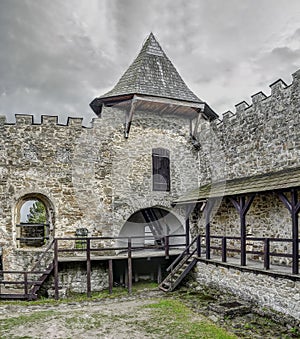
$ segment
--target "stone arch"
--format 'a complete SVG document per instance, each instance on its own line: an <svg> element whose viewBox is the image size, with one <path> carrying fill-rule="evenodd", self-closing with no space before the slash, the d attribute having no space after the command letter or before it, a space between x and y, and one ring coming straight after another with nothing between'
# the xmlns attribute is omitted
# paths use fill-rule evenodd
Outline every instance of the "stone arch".
<svg viewBox="0 0 300 339"><path fill-rule="evenodd" d="M15 229L16 239L20 238L21 234L22 226L24 223L24 221L21 214L23 213L22 208L26 203L33 202L41 202L45 208L46 218L46 222L47 226L44 232L44 236L48 238L41 245L48 243L54 236L55 226L55 212L54 206L51 200L45 195L41 193L35 192L27 193L23 195L16 201L15 206L15 211L14 215L15 215L14 221ZM27 247L25 246L20 246L20 241L16 241L18 247ZM40 247L39 245L35 247Z"/></svg>
<svg viewBox="0 0 300 339"><path fill-rule="evenodd" d="M155 220L160 224L161 228L161 233L160 233L162 237L169 235L170 237L170 245L180 245L184 244L185 240L185 231L183 226L181 222L177 216L171 211L167 208L155 205L151 207L139 209L132 214L130 216L123 225L119 233L119 237L141 237L139 238L133 238L132 242L134 246L138 246L151 245L151 232L154 240L152 242L154 245L155 241L154 236L144 216L144 212L151 210L154 217L155 215ZM118 246L126 246L128 240L124 239L118 241Z"/></svg>

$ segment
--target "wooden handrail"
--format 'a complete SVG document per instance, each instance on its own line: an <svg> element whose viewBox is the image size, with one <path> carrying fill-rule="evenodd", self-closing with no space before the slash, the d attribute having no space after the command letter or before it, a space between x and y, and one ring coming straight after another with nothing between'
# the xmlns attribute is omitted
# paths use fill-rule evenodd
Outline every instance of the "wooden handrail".
<svg viewBox="0 0 300 339"><path fill-rule="evenodd" d="M177 265L184 256L189 253L189 258L190 257L197 251L197 248L191 253L190 254L189 251L195 242L197 242L198 237L200 237L198 234L198 236L194 238L190 244L184 250L171 264L166 270L168 271L168 272L173 270L173 267Z"/></svg>
<svg viewBox="0 0 300 339"><path fill-rule="evenodd" d="M52 247L54 244L54 239L53 239L45 250L42 254L37 262L33 267L31 270L31 272L35 270L41 262L42 260L48 252Z"/></svg>

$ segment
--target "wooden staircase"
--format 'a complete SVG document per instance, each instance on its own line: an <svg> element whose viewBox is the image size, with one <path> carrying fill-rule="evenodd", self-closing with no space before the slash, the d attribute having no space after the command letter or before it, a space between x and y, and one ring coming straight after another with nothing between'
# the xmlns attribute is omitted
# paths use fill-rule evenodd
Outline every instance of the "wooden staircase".
<svg viewBox="0 0 300 339"><path fill-rule="evenodd" d="M159 286L160 289L166 292L169 292L174 290L190 272L195 266L197 262L197 257L198 241L199 237L196 237L189 246L185 248L185 249L175 260L167 269L169 273L167 277L163 280Z"/></svg>
<svg viewBox="0 0 300 339"><path fill-rule="evenodd" d="M54 261L52 255L50 261L46 269L39 269L39 267L42 263L42 261L53 246L54 242L53 240L46 249L41 255L38 261L30 271L3 271L4 277L6 274L11 275L17 274L21 277L16 280L0 280L0 300L37 300L37 293L43 284L52 272L54 268ZM20 286L24 288L16 288L16 286ZM32 279L29 278L32 277Z"/></svg>
<svg viewBox="0 0 300 339"><path fill-rule="evenodd" d="M162 245L164 237L164 232L162 226L153 209L149 208L147 209L141 211L141 212L145 221L148 225L153 235L155 242L156 245L158 246Z"/></svg>

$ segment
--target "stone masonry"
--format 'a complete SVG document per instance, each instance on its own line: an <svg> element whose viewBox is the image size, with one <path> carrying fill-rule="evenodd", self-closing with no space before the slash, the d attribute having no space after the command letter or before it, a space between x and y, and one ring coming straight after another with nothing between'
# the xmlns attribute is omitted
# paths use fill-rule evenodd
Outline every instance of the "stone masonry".
<svg viewBox="0 0 300 339"><path fill-rule="evenodd" d="M171 204L179 195L198 186L199 168L197 154L189 141L189 123L187 119L174 116L165 116L149 112L135 113L129 138L125 139L123 135L124 112L109 107L102 114L102 118L94 119L92 128L81 127L81 119L70 118L67 126L57 125L57 118L44 116L41 124L34 124L31 116L17 115L15 124L6 124L2 118L0 147L1 151L1 176L0 245L3 249L3 261L4 269L28 269L43 248L18 248L16 225L20 218L20 202L25 197L40 198L47 207L51 224L51 236L62 237L73 236L76 229L82 227L88 228L90 236L118 236L125 222L135 212L145 207L159 206L173 212L183 224L184 212L181 208L172 209ZM171 161L171 192L152 192L152 148L163 147L169 149Z"/></svg>

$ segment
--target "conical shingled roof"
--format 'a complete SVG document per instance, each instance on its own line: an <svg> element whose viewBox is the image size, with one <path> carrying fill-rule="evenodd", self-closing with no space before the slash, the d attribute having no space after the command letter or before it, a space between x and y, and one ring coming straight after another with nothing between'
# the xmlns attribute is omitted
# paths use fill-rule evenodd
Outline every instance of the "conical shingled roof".
<svg viewBox="0 0 300 339"><path fill-rule="evenodd" d="M168 98L193 102L202 103L202 102L186 85L172 63L168 58L157 41L152 33L151 33L146 41L137 57L127 70L113 89L98 99L130 94L141 94Z"/></svg>
<svg viewBox="0 0 300 339"><path fill-rule="evenodd" d="M123 75L116 85L112 90L101 96L94 99L89 105L97 115L100 117L103 105L111 106L117 103L124 103L136 96L141 96L151 98L154 102L157 97L157 101L166 100L171 100L173 105L182 106L188 106L197 109L201 106L204 107L204 114L211 120L216 119L218 116L208 105L197 97L187 86L172 63L168 58L157 41L152 33L151 33L144 44L138 56Z"/></svg>

